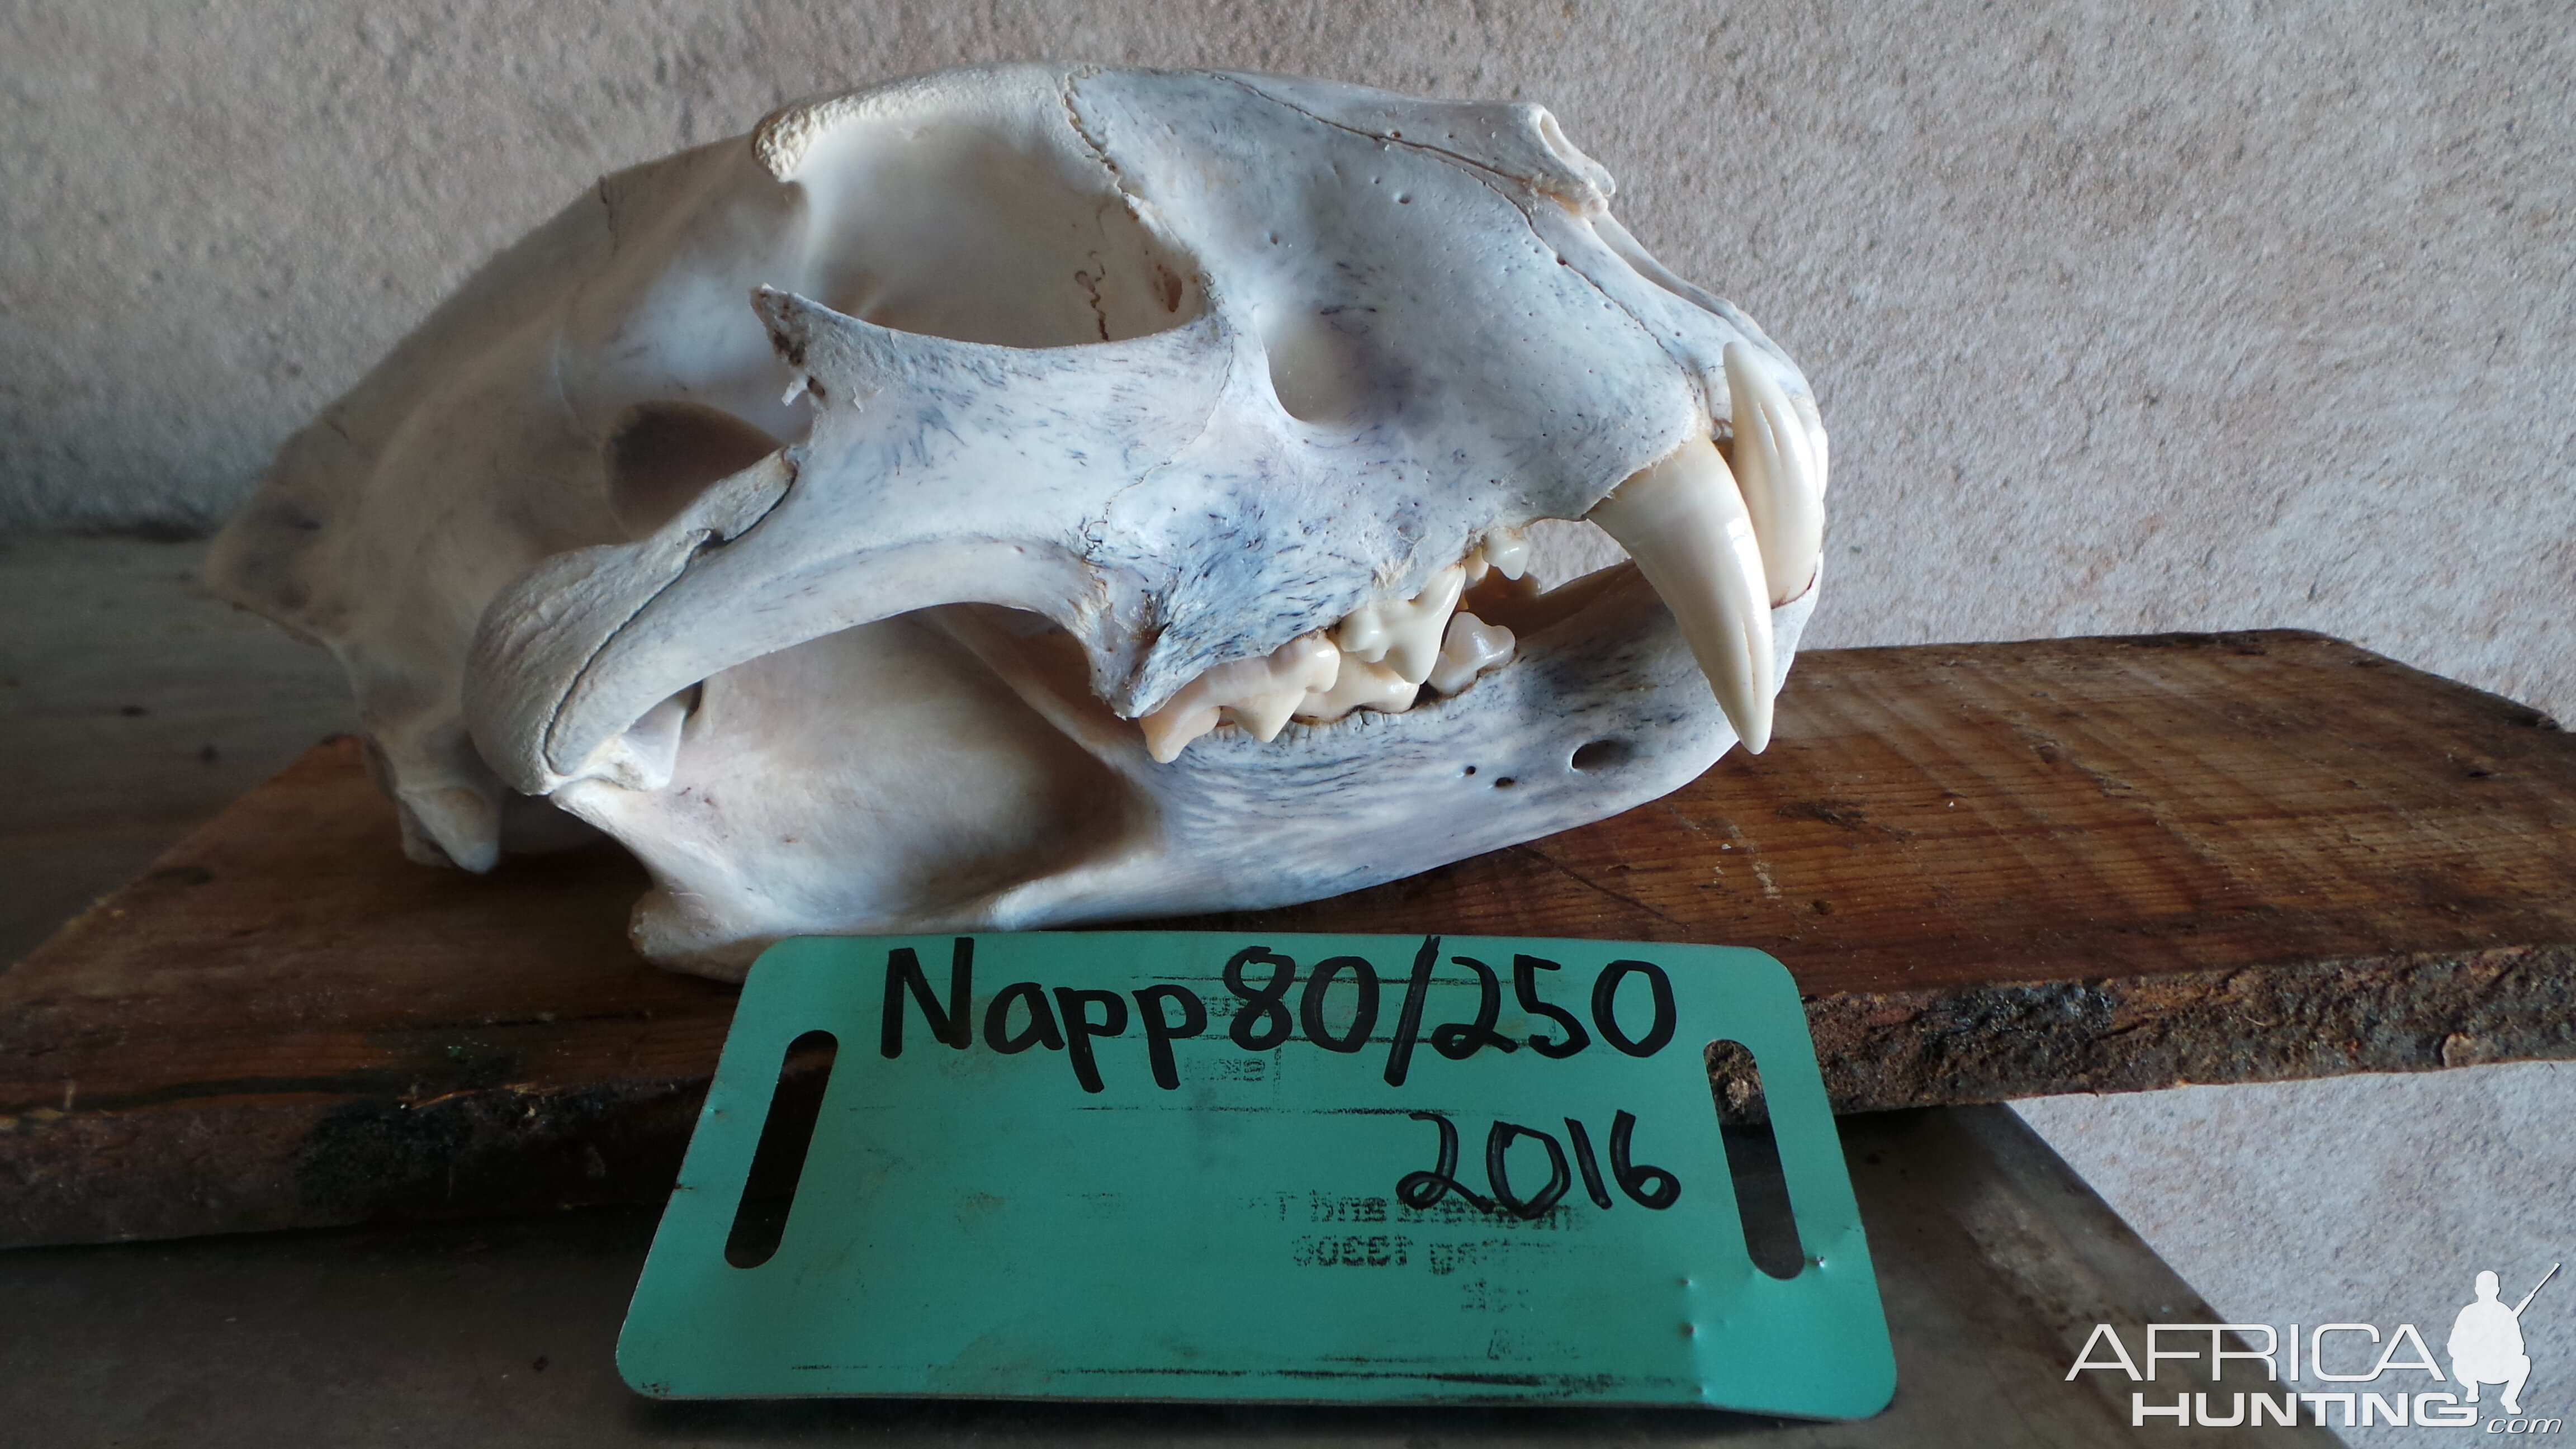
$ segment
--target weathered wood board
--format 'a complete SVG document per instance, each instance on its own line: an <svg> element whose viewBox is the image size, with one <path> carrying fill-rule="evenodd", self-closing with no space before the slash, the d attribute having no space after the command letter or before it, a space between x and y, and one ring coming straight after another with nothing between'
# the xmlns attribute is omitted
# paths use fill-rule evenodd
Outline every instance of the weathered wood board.
<svg viewBox="0 0 2576 1449"><path fill-rule="evenodd" d="M2576 741L2535 712L2317 635L2273 632L1817 652L1800 657L1769 753L1729 759L1688 789L1611 821L1324 903L1175 926L1590 936L1753 945L1779 956L1801 980L1831 1091L1850 1110L2576 1055ZM622 934L642 873L615 851L516 862L483 879L407 865L351 741L326 745L249 795L0 977L0 1245L159 1236L654 1199L666 1192L733 1007L731 989L641 965Z"/></svg>

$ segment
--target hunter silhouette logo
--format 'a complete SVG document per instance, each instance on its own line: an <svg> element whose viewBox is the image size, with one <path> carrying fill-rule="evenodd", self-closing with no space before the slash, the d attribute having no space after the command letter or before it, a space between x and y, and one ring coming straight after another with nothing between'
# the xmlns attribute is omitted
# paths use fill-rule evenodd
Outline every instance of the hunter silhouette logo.
<svg viewBox="0 0 2576 1449"><path fill-rule="evenodd" d="M2116 1326L2096 1323L2066 1376L2110 1370L2137 1384L2154 1383L2169 1363L2194 1362L2187 1376L2204 1383L2225 1382L2222 1390L2188 1388L2168 1372L2163 1390L2131 1390L2131 1425L2224 1427L2302 1424L2336 1428L2401 1427L2479 1428L2497 1435L2556 1435L2563 1431L2563 1418L2527 1416L2520 1398L2535 1371L2523 1329L2523 1314L2563 1266L2555 1263L2510 1306L2500 1298L2500 1274L2485 1269L2474 1274L2474 1299L2457 1312L2442 1350L2448 1373L2414 1323L2400 1323L2391 1331L2363 1322L2275 1326L2257 1323L2160 1323L2143 1325L2143 1351L2134 1354ZM2227 1372L2230 1360L2260 1371L2255 1381ZM2495 1385L2498 1415L2488 1416L2480 1394Z"/></svg>
<svg viewBox="0 0 2576 1449"><path fill-rule="evenodd" d="M2475 1278L2475 1300L2459 1310L2445 1348L2467 1403L2478 1403L2482 1384L2503 1384L2500 1404L2509 1415L2523 1412L2518 1398L2532 1371L2521 1327L2521 1314L2562 1265L2553 1264L2548 1273L2510 1309L2499 1300L2499 1277L2494 1271L2480 1271Z"/></svg>

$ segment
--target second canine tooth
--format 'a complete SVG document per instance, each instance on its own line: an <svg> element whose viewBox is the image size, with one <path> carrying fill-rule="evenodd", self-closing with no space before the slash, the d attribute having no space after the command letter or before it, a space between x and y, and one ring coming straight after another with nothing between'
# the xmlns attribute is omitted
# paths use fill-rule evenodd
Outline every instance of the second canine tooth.
<svg viewBox="0 0 2576 1449"><path fill-rule="evenodd" d="M1511 629L1486 623L1472 613L1460 612L1450 618L1438 663L1427 682L1442 695L1456 695L1478 675L1509 660L1517 643Z"/></svg>
<svg viewBox="0 0 2576 1449"><path fill-rule="evenodd" d="M1769 603L1780 606L1805 593L1814 579L1822 547L1824 474L1804 419L1751 345L1737 341L1726 346L1724 357L1732 415L1734 472L1759 545Z"/></svg>
<svg viewBox="0 0 2576 1449"><path fill-rule="evenodd" d="M1188 744L1229 719L1264 743L1273 739L1314 691L1330 689L1343 665L1341 652L1320 631L1298 637L1267 656L1215 666L1183 686L1163 706L1140 719L1151 756L1159 763L1173 763Z"/></svg>
<svg viewBox="0 0 2576 1449"><path fill-rule="evenodd" d="M1775 687L1772 629L1761 551L1743 496L1711 439L1698 436L1620 484L1587 515L1625 548L1677 621L1723 712L1749 752L1760 753L1769 743Z"/></svg>
<svg viewBox="0 0 2576 1449"><path fill-rule="evenodd" d="M1342 651L1369 665L1381 663L1408 683L1418 685L1427 678L1439 659L1443 630L1465 584L1464 565L1452 565L1435 574L1425 588L1411 600L1363 604L1336 627L1334 639Z"/></svg>

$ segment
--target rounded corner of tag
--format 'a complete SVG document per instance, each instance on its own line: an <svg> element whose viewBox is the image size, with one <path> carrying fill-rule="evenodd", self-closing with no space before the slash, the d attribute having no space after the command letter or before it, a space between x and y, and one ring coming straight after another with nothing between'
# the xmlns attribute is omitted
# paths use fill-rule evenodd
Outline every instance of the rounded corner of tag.
<svg viewBox="0 0 2576 1449"><path fill-rule="evenodd" d="M1786 990L1794 995L1801 990L1794 973L1778 958L1759 948L1744 946L1729 946L1724 949L1730 954L1730 964L1758 980L1761 985Z"/></svg>
<svg viewBox="0 0 2576 1449"><path fill-rule="evenodd" d="M676 1391L664 1366L654 1361L655 1355L637 1341L631 1323L618 1341L614 1357L619 1376L631 1391L646 1398L666 1400L684 1397Z"/></svg>
<svg viewBox="0 0 2576 1449"><path fill-rule="evenodd" d="M1892 1404L1898 1381L1897 1369L1890 1346L1882 1339L1875 1346L1874 1361L1868 1366L1865 1377L1856 1377L1851 1387L1852 1402L1847 1411L1837 1416L1852 1420L1864 1420L1885 1412Z"/></svg>

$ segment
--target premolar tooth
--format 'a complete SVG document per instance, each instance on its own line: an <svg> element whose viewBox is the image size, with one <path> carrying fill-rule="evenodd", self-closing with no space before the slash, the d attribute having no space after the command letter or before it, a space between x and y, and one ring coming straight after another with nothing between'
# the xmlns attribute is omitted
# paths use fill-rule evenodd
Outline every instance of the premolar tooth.
<svg viewBox="0 0 2576 1449"><path fill-rule="evenodd" d="M1337 625L1334 638L1342 652L1368 664L1382 664L1408 683L1418 685L1426 679L1439 659L1443 630L1465 584L1465 566L1452 565L1435 574L1429 584L1411 600L1363 605Z"/></svg>
<svg viewBox="0 0 2576 1449"><path fill-rule="evenodd" d="M1342 655L1320 631L1298 637L1266 656L1218 665L1187 683L1162 706L1140 720L1151 755L1158 763L1172 763L1190 742L1230 720L1263 742L1271 741L1314 692L1331 688L1342 665Z"/></svg>
<svg viewBox="0 0 2576 1449"><path fill-rule="evenodd" d="M1750 753L1760 753L1769 743L1775 680L1771 623L1760 547L1745 501L1711 439L1699 436L1621 483L1587 515L1625 548L1677 621L1723 712Z"/></svg>
<svg viewBox="0 0 2576 1449"><path fill-rule="evenodd" d="M1349 652L1338 652L1339 670L1329 687L1309 695L1295 711L1296 719L1311 723L1331 723L1362 707L1388 713L1407 712L1419 695L1420 681L1407 680L1387 664L1369 662Z"/></svg>
<svg viewBox="0 0 2576 1449"><path fill-rule="evenodd" d="M1452 616L1445 631L1439 661L1426 682L1443 695L1456 695L1484 671L1511 659L1517 640L1510 629L1486 623L1471 613L1461 612Z"/></svg>
<svg viewBox="0 0 2576 1449"><path fill-rule="evenodd" d="M1487 534L1482 546L1485 560L1508 579L1516 580L1522 577L1528 564L1530 545L1525 535L1517 529L1495 529Z"/></svg>
<svg viewBox="0 0 2576 1449"><path fill-rule="evenodd" d="M1769 604L1780 606L1804 593L1813 581L1822 549L1824 472L1804 419L1749 343L1729 343L1723 354L1732 410L1734 472L1759 545Z"/></svg>

